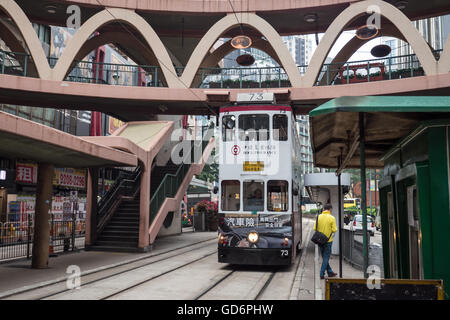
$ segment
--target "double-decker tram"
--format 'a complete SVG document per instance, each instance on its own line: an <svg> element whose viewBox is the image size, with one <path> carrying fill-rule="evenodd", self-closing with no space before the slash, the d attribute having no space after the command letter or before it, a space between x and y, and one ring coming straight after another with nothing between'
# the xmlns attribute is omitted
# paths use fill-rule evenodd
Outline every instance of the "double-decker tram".
<svg viewBox="0 0 450 320"><path fill-rule="evenodd" d="M221 130L219 144L219 222L218 261L224 263L258 265L287 265L294 261L301 244L301 209L299 196L300 188L300 144L295 123L295 116L291 107L268 102L264 103L244 103L220 108L219 118ZM273 95L268 95L273 100Z"/></svg>

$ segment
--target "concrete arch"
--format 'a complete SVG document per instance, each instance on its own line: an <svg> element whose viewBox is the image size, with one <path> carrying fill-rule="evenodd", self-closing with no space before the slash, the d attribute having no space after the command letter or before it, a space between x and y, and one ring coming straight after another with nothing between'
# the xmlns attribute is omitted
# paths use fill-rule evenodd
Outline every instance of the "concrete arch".
<svg viewBox="0 0 450 320"><path fill-rule="evenodd" d="M59 81L63 80L77 54L81 49L83 45L96 30L108 23L118 21L131 25L143 36L148 45L152 50L159 62L163 73L169 87L173 88L182 87L182 84L180 84L171 60L167 51L161 40L151 26L140 16L133 11L124 9L111 8L100 12L96 14L84 23L78 30L68 44L53 70L52 79Z"/></svg>
<svg viewBox="0 0 450 320"><path fill-rule="evenodd" d="M123 50L129 57L139 65L149 65L156 66L158 63L157 59L151 49L147 46L144 48L137 43L137 39L133 38L126 32L105 32L91 38L85 42L78 52L74 59L75 60L80 61L88 55L89 53L98 48L109 43L113 43L124 48L130 48ZM73 64L72 63L65 76L72 71Z"/></svg>
<svg viewBox="0 0 450 320"><path fill-rule="evenodd" d="M413 25L409 19L398 9L394 6L386 2L379 0L368 0L353 4L343 11L333 22L329 27L320 42L312 58L304 79L304 84L307 88L313 86L322 68L322 66L328 54L339 35L348 23L357 17L363 15L370 6L377 6L380 10L380 14L392 22L411 46L422 65L426 74L431 75L437 74L438 70L437 63L427 43L417 29Z"/></svg>
<svg viewBox="0 0 450 320"><path fill-rule="evenodd" d="M261 33L267 40L273 48L279 58L281 65L285 70L293 87L302 87L302 79L295 63L288 50L277 31L265 20L253 13L243 13L239 22L255 29ZM204 59L215 42L223 33L238 25L236 18L233 14L229 14L214 24L203 37L193 52L181 77L182 82L190 87L194 80L195 75Z"/></svg>
<svg viewBox="0 0 450 320"><path fill-rule="evenodd" d="M444 48L441 54L438 65L438 73L446 73L450 72L450 35L449 35L446 41L445 47Z"/></svg>
<svg viewBox="0 0 450 320"><path fill-rule="evenodd" d="M25 61L25 55L29 54L28 49L25 42L17 28L9 23L4 19L0 19L0 38L4 41L6 45L12 52L19 53L23 53L23 55L17 54L15 57L18 62L20 66L24 67ZM35 77L39 77L34 61L29 59L27 62L27 76Z"/></svg>
<svg viewBox="0 0 450 320"><path fill-rule="evenodd" d="M21 34L32 57L37 71L38 76L42 79L51 79L51 69L48 63L45 53L33 27L30 21L18 4L12 0L0 0L0 8L13 20Z"/></svg>
<svg viewBox="0 0 450 320"><path fill-rule="evenodd" d="M231 40L229 40L216 49L205 57L200 66L200 68L212 68L216 67L223 58L230 53L236 49L230 45ZM259 38L252 38L252 47L260 50L264 52L270 56L280 65L282 65L274 49L270 46L269 42L263 39ZM196 88L200 86L202 80L200 74L199 76L198 71L190 87Z"/></svg>
<svg viewBox="0 0 450 320"><path fill-rule="evenodd" d="M372 39L368 40L361 40L355 36L348 41L331 62L333 65L333 70L329 74L329 80L334 79L337 74L339 69L347 62L356 51ZM397 38L401 40L406 41L406 40L399 31L394 27L390 28L383 28L382 33L383 34L379 33L376 38L378 37L385 36ZM319 85L326 85L326 76L323 76L321 80Z"/></svg>

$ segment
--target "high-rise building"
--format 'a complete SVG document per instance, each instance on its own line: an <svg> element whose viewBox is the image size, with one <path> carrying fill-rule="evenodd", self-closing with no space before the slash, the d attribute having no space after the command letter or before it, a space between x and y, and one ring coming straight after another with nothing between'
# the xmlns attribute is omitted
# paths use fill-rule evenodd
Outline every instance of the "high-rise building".
<svg viewBox="0 0 450 320"><path fill-rule="evenodd" d="M446 40L450 33L450 15L445 15L431 18L414 21L413 23L425 40L430 46L434 50L441 50L444 48ZM409 55L414 53L410 45L402 40L397 40L396 50L399 56ZM400 57L398 62L399 64L399 68L410 68L411 60L407 57ZM414 61L413 67L418 67L418 62Z"/></svg>

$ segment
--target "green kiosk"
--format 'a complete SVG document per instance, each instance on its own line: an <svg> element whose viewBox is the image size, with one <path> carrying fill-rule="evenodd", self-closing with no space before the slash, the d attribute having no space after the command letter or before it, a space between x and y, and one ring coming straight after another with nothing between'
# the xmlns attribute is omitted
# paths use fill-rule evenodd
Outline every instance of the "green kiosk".
<svg viewBox="0 0 450 320"><path fill-rule="evenodd" d="M331 100L310 112L311 139L315 166L325 168L338 168L338 173L347 168L361 168L363 173L366 168L384 168L384 176L379 183L383 249L384 275L385 279L442 279L444 283L444 299L450 299L450 134L450 96L367 96L365 97L343 97Z"/></svg>

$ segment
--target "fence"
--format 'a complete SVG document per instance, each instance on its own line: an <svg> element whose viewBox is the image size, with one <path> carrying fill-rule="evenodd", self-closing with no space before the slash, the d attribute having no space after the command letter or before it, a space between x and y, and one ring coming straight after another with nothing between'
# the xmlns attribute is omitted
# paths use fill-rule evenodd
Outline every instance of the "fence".
<svg viewBox="0 0 450 320"><path fill-rule="evenodd" d="M28 222L10 222L0 223L0 261L26 257L29 258L32 256L34 229L34 224L31 218ZM50 245L55 253L69 251L73 251L84 247L85 227L85 220L67 221L57 221L49 220L50 234Z"/></svg>
<svg viewBox="0 0 450 320"><path fill-rule="evenodd" d="M342 232L343 242L343 246L342 250L343 254L343 258L354 267L362 271L363 269L363 235L362 231L352 231L348 229L343 229ZM367 237L367 241L369 245L368 251L368 266L375 265L379 267L382 275L384 274L383 258L382 249L381 245L374 243L370 244L370 234L368 231Z"/></svg>
<svg viewBox="0 0 450 320"><path fill-rule="evenodd" d="M315 85L334 85L397 79L420 76L425 74L416 54L405 55L348 62L338 62L323 64L322 68ZM161 79L163 75L160 67L147 65L101 63L90 61L73 61L70 72L65 80L68 81L128 86L147 86L156 87L167 86ZM218 68L199 68L196 75L195 85L204 88L263 88L290 87L291 83L284 69L279 66L274 67ZM33 60L29 54L4 51L0 50L0 70L2 74L10 74L22 76L37 76ZM308 67L307 65L297 66L300 75L304 75ZM181 76L184 70L184 66L175 68L177 76ZM59 59L48 58L49 64L53 68ZM436 50L432 52L438 59L442 50Z"/></svg>

